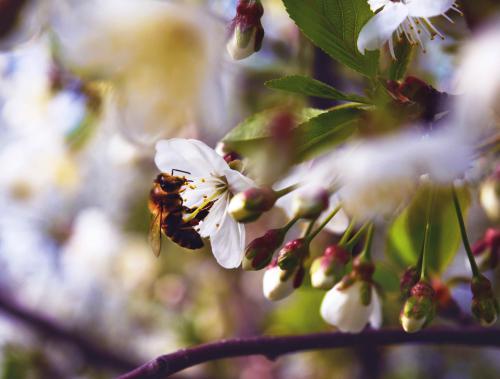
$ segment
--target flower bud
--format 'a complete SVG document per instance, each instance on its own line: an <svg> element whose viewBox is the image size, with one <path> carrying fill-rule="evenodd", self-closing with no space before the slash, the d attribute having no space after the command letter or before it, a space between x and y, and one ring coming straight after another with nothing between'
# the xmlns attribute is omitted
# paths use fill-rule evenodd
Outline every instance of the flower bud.
<svg viewBox="0 0 500 379"><path fill-rule="evenodd" d="M479 190L480 200L481 205L489 219L494 222L500 221L500 171L498 168L496 172L482 183Z"/></svg>
<svg viewBox="0 0 500 379"><path fill-rule="evenodd" d="M333 287L343 276L346 264L349 262L350 256L349 252L339 245L330 245L325 250L323 256L315 259L312 264L310 269L311 283L314 288L329 289Z"/></svg>
<svg viewBox="0 0 500 379"><path fill-rule="evenodd" d="M417 268L413 266L410 266L412 267L407 268L403 274L400 280L400 287L401 293L404 297L405 298L409 297L412 287L418 282L419 278L417 270Z"/></svg>
<svg viewBox="0 0 500 379"><path fill-rule="evenodd" d="M264 34L264 30L261 23L261 18L264 12L262 5L260 0L240 0L237 7L237 12L235 17L232 21L229 29L231 37L227 44L227 51L234 60L240 60L245 58L260 50Z"/></svg>
<svg viewBox="0 0 500 379"><path fill-rule="evenodd" d="M421 280L413 286L410 292L410 296L406 301L400 315L400 321L403 328L407 333L413 333L419 331L429 323L433 319L435 312L435 293L431 285L427 281Z"/></svg>
<svg viewBox="0 0 500 379"><path fill-rule="evenodd" d="M298 217L311 220L315 219L324 211L328 208L329 204L329 196L328 192L322 189L318 189L318 191L311 193L302 192L295 195L292 205L292 210L294 217Z"/></svg>
<svg viewBox="0 0 500 379"><path fill-rule="evenodd" d="M237 194L231 199L228 210L231 215L236 221L244 223L255 221L262 213L271 209L274 205L277 199L277 194L270 188L266 187L264 188L253 188Z"/></svg>
<svg viewBox="0 0 500 379"><path fill-rule="evenodd" d="M278 264L281 269L286 270L290 270L294 269L300 265L305 256L307 256L309 249L309 245L304 239L300 238L287 242L284 247L280 251L278 257Z"/></svg>
<svg viewBox="0 0 500 379"><path fill-rule="evenodd" d="M353 269L352 274L355 279L370 282L372 278L375 268L372 262L364 260L360 255L354 259L353 264Z"/></svg>
<svg viewBox="0 0 500 379"><path fill-rule="evenodd" d="M278 266L273 266L268 268L264 274L263 279L263 290L264 296L268 299L272 301L277 301L283 299L288 296L293 292L294 288L294 281L291 277L288 272L283 270Z"/></svg>
<svg viewBox="0 0 500 379"><path fill-rule="evenodd" d="M285 234L283 229L271 229L262 236L253 240L247 246L242 264L243 270L260 270L267 266L271 261L273 255L276 250L283 242Z"/></svg>
<svg viewBox="0 0 500 379"><path fill-rule="evenodd" d="M494 296L490 281L482 275L473 278L471 284L471 289L473 296L471 310L474 316L478 319L482 326L491 326L496 322L498 315L498 304Z"/></svg>

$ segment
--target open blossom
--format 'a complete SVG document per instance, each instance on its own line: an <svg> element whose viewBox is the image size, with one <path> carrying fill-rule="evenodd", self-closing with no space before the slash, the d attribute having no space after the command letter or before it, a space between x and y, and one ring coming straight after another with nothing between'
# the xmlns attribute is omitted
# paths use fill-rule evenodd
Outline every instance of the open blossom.
<svg viewBox="0 0 500 379"><path fill-rule="evenodd" d="M220 64L224 49L223 25L218 23L213 17L196 7L180 3L155 0L94 0L82 2L75 2L54 17L54 29L57 35L61 54L64 62L87 78L105 80L111 84L113 101L110 106L120 119L119 123L129 139L137 143L149 145L161 138L197 134L194 125L213 130L223 125L222 99L220 77Z"/></svg>
<svg viewBox="0 0 500 379"><path fill-rule="evenodd" d="M361 331L368 322L374 328L380 328L382 321L382 316L381 303L377 293L373 285L360 281L356 281L347 287L341 282L334 286L326 295L321 305L320 312L324 320L333 325L343 332L357 333ZM362 301L362 297L363 285L370 285L371 297L369 304L365 305Z"/></svg>
<svg viewBox="0 0 500 379"><path fill-rule="evenodd" d="M412 132L404 132L368 141L350 143L322 163L339 173L339 196L345 210L351 214L362 219L390 216L407 202L415 192L420 181L423 176L435 183L448 184L461 177L470 166L473 156L473 141L468 141L455 129L442 127L444 129L428 134L422 134L416 131Z"/></svg>
<svg viewBox="0 0 500 379"><path fill-rule="evenodd" d="M243 258L245 245L245 231L244 226L233 219L228 212L229 203L234 194L244 191L255 186L254 182L239 172L230 168L227 162L212 149L200 141L191 139L176 139L158 141L156 148L157 152L155 158L156 165L163 172L169 173L174 169L181 170L187 172L186 176L190 181L182 193L184 206L191 208L204 208L207 204L212 203L209 213L201 224L199 232L202 237L209 237L213 254L220 265L226 268L234 268L239 266Z"/></svg>
<svg viewBox="0 0 500 379"><path fill-rule="evenodd" d="M359 35L357 43L358 50L363 54L367 50L374 50L378 49L388 42L391 55L395 58L393 43L393 33L399 39L405 36L411 44L419 43L423 47L422 37L423 39L422 31L431 39L438 35L443 38L440 32L430 22L429 18L441 15L449 20L445 13L451 9L458 11L455 5L455 0L368 0L370 7L373 12L379 11L362 29Z"/></svg>

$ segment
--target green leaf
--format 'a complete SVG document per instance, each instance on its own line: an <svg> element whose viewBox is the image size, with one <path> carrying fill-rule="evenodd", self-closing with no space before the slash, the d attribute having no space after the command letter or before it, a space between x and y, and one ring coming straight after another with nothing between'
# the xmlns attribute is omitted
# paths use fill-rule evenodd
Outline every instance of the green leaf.
<svg viewBox="0 0 500 379"><path fill-rule="evenodd" d="M390 80L401 80L405 75L409 64L413 55L414 50L412 45L403 39L403 40L397 43L394 48L396 59L397 60L393 61L389 69L388 76Z"/></svg>
<svg viewBox="0 0 500 379"><path fill-rule="evenodd" d="M428 260L430 272L442 273L451 262L461 243L461 237L453 203L451 189L425 186L419 190L410 204L396 219L389 229L386 253L390 259L401 267L405 267L416 264L423 242L428 208L431 223L429 241ZM458 193L462 209L465 211L470 203L470 193L466 190L462 190Z"/></svg>
<svg viewBox="0 0 500 379"><path fill-rule="evenodd" d="M353 94L346 94L320 81L307 77L298 75L294 75L268 81L264 84L269 88L279 90L310 96L330 99L357 102L370 104L369 100L361 96Z"/></svg>
<svg viewBox="0 0 500 379"><path fill-rule="evenodd" d="M328 111L310 119L297 127L296 133L296 140L299 141L296 147L296 162L300 162L314 157L339 144L344 141L357 131L357 123L363 111L358 107L353 107L351 103L346 105L335 107Z"/></svg>
<svg viewBox="0 0 500 379"><path fill-rule="evenodd" d="M356 124L363 111L359 104L349 103L325 111L309 108L294 112L297 125L293 131L296 144L293 149L294 155L291 160L297 163L309 159L342 142L357 130ZM227 134L223 141L229 148L238 152L245 156L251 156L252 152L261 149L264 144L274 143L270 128L271 121L279 112L283 112L283 108L274 108L256 114L246 119Z"/></svg>
<svg viewBox="0 0 500 379"><path fill-rule="evenodd" d="M373 15L366 0L283 0L288 13L305 35L315 44L336 60L366 76L373 77L377 74L379 55L378 51L368 52L363 55L357 50L357 38L362 27Z"/></svg>

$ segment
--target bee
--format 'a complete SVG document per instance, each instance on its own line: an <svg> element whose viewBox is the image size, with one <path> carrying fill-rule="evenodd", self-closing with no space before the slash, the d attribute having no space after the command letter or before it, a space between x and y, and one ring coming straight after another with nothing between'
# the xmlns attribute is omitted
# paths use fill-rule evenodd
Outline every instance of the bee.
<svg viewBox="0 0 500 379"><path fill-rule="evenodd" d="M161 231L174 242L182 247L194 250L202 248L204 245L202 238L195 228L207 215L212 204L208 204L189 221L183 219L184 214L194 213L195 209L191 209L183 206L183 200L181 196L182 187L189 182L185 177L173 176L173 169L171 175L162 172L155 179L149 196L148 207L152 215L152 220L150 228L149 239L150 244L155 255L159 256L161 249Z"/></svg>

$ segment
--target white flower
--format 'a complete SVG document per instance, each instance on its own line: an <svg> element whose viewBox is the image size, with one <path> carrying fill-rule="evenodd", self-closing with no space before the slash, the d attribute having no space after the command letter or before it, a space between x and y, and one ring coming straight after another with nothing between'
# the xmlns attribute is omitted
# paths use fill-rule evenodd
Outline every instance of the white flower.
<svg viewBox="0 0 500 379"><path fill-rule="evenodd" d="M341 332L359 333L368 322L374 328L380 328L382 321L382 316L381 303L375 288L371 285L371 300L369 305L363 305L361 299L362 281L356 281L347 288L342 288L342 282L339 283L326 294L321 305L320 313L324 320L330 324L336 326Z"/></svg>
<svg viewBox="0 0 500 379"><path fill-rule="evenodd" d="M429 18L441 15L451 21L445 13L451 9L460 12L455 6L455 0L368 0L370 7L373 12L380 10L373 18L368 21L362 29L358 37L357 46L359 51L364 54L365 50L375 50L380 48L388 41L391 54L395 59L393 44L393 36L394 32L399 40L404 35L412 45L418 43L423 47L421 32L423 31L428 37L432 39L437 35L443 38L439 31L430 22Z"/></svg>
<svg viewBox="0 0 500 379"><path fill-rule="evenodd" d="M462 53L460 66L457 71L456 80L462 96L457 96L454 106L455 123L461 127L464 133L473 138L481 138L498 131L493 128L500 126L500 69L500 49L495 48L500 42L500 18L496 17L492 23L474 37L466 46Z"/></svg>
<svg viewBox="0 0 500 379"><path fill-rule="evenodd" d="M224 48L224 36L223 25L197 7L175 2L152 0L94 0L76 3L59 14L54 23L61 47L61 53L67 64L91 79L97 77L111 82L114 94L112 103L121 118L121 125L129 138L140 144L152 144L160 138L196 134L185 127L196 124L214 130L223 124L222 95L220 89L220 66Z"/></svg>
<svg viewBox="0 0 500 379"><path fill-rule="evenodd" d="M275 301L281 300L287 297L292 293L294 289L293 282L293 276L286 280L282 280L282 276L286 273L278 266L274 266L266 270L263 277L263 292L265 297L270 300Z"/></svg>
<svg viewBox="0 0 500 379"><path fill-rule="evenodd" d="M325 190L330 191L332 188L333 177L331 168L326 165L320 163L315 165L314 162L299 165L294 168L287 177L276 184L275 188L279 189L298 184L298 189L278 199L276 203L278 207L282 208L289 218L294 217L294 204L298 198L315 197L318 193ZM326 226L325 229L333 233L343 233L347 228L350 220L342 208ZM320 223L339 205L339 200L338 195L334 194L329 197L329 207L322 214L318 220Z"/></svg>
<svg viewBox="0 0 500 379"><path fill-rule="evenodd" d="M416 190L423 175L433 182L442 184L451 183L462 175L470 166L473 156L473 150L472 143L464 139L462 135L454 129L443 126L441 130L426 135L416 132L404 132L381 138L349 144L342 149L334 153L324 162L331 170L339 173L339 196L343 206L348 213L361 219L368 219L380 216L390 216L408 201Z"/></svg>
<svg viewBox="0 0 500 379"><path fill-rule="evenodd" d="M212 251L219 264L226 268L234 268L239 266L243 258L245 243L245 230L243 225L235 221L228 213L228 208L230 200L234 194L246 190L255 186L254 182L237 171L230 168L227 162L212 149L200 141L189 139L172 139L159 141L156 146L157 152L155 158L156 165L163 172L170 173L172 169L187 171L186 177L191 181L183 193L184 205L190 208L197 208L205 206L209 201L214 203L205 219L200 225L200 236L205 237L210 237Z"/></svg>

